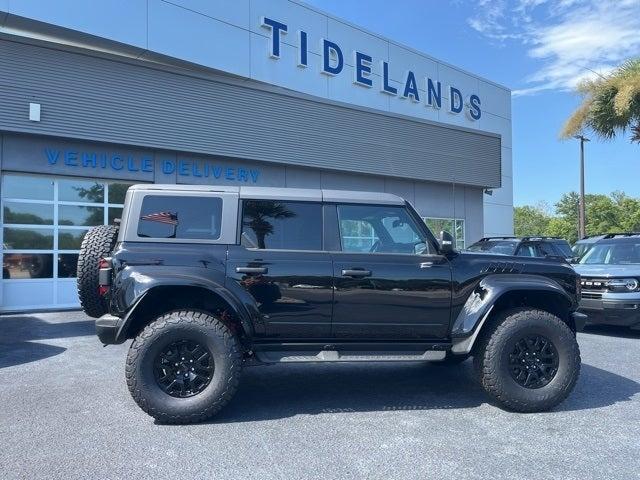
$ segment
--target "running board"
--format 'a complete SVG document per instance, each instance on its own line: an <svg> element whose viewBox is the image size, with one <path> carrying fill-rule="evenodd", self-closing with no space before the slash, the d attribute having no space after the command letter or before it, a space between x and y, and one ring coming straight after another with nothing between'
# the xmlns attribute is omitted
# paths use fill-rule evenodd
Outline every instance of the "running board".
<svg viewBox="0 0 640 480"><path fill-rule="evenodd" d="M290 363L313 362L401 362L424 361L443 361L446 355L446 351L442 350L410 351L361 351L357 350L351 351L343 350L339 351L335 350L305 351L280 351L258 350L254 353L258 360L265 363Z"/></svg>

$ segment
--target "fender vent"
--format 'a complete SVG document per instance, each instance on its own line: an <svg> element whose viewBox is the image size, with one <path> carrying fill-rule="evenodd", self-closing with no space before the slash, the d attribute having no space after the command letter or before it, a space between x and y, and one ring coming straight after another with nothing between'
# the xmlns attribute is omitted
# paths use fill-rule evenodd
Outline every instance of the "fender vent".
<svg viewBox="0 0 640 480"><path fill-rule="evenodd" d="M520 263L508 262L491 262L481 273L521 273L524 268L524 264Z"/></svg>

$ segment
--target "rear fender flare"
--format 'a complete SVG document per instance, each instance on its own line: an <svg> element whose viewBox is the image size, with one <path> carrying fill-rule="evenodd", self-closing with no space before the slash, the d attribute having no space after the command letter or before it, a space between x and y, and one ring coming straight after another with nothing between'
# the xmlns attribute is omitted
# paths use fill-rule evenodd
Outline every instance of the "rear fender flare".
<svg viewBox="0 0 640 480"><path fill-rule="evenodd" d="M125 291L124 296L130 298L126 303L130 305L126 312L116 335L116 342L123 342L127 337L127 333L138 309L148 295L159 287L186 287L201 288L220 298L231 308L232 312L239 320L246 337L250 339L254 337L255 331L254 326L255 310L252 316L249 310L253 305L239 299L224 286L214 281L200 277L184 275L178 276L162 276L141 278L142 274L137 273L135 282L130 283L134 290Z"/></svg>

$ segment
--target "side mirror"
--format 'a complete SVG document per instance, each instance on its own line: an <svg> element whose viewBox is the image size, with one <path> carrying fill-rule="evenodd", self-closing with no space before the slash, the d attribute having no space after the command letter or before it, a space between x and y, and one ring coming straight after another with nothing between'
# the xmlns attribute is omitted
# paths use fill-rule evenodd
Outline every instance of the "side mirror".
<svg viewBox="0 0 640 480"><path fill-rule="evenodd" d="M445 231L440 231L440 251L445 254L450 253L454 251L454 240L452 236L449 232Z"/></svg>

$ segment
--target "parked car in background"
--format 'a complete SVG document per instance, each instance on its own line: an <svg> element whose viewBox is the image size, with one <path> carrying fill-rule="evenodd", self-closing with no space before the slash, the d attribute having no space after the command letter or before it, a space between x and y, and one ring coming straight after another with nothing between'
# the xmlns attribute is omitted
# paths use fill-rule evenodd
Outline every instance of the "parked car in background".
<svg viewBox="0 0 640 480"><path fill-rule="evenodd" d="M615 233L605 235L591 246L575 268L581 276L581 283L582 289L580 307L582 312L588 314L588 323L628 326L634 329L640 329L640 233L635 232Z"/></svg>
<svg viewBox="0 0 640 480"><path fill-rule="evenodd" d="M578 260L581 259L594 244L606 236L602 234L600 235L588 236L583 238L579 240L571 247L573 252L574 257Z"/></svg>
<svg viewBox="0 0 640 480"><path fill-rule="evenodd" d="M506 236L504 237L486 237L481 239L469 247L467 251L486 253L528 257L558 257L570 262L574 260L574 254L569 244L566 240L556 237L514 237Z"/></svg>

